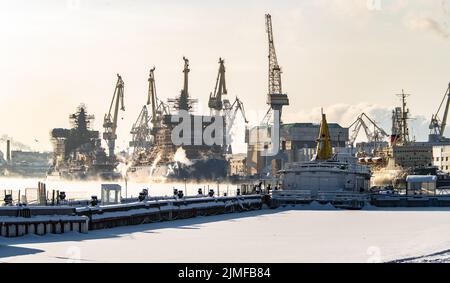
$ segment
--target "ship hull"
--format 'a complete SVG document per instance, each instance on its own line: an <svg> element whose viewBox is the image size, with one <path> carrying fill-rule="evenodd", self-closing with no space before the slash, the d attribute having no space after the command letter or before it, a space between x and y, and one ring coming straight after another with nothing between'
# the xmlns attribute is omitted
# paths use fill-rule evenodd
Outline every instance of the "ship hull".
<svg viewBox="0 0 450 283"><path fill-rule="evenodd" d="M165 165L149 166L134 166L129 169L127 173L127 178L131 180L187 180L191 181L212 180L222 179L226 178L227 174L228 163L224 160L220 159L210 159L206 160L194 160L189 164L183 164L179 162L175 162Z"/></svg>

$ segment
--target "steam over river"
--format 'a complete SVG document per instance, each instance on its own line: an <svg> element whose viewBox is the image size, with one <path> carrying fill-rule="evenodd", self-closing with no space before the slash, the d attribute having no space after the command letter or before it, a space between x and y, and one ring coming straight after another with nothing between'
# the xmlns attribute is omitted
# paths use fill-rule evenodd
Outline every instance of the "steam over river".
<svg viewBox="0 0 450 283"><path fill-rule="evenodd" d="M0 177L0 199L3 200L4 191L12 190L14 199L18 199L19 189L21 195L34 190L38 187L38 182L44 182L48 193L54 190L65 191L68 199L89 199L94 195L100 197L101 193L101 184L115 183L121 185L122 189L121 193L122 197L137 197L142 190L147 187L150 196L169 196L173 194L173 189L183 190L185 195L196 195L200 187L204 193L208 193L208 188L214 190L216 194L219 189L220 196L227 192L231 195L235 194L237 185L219 183L211 181L212 182L195 183L185 182L175 183L171 182L167 183L163 182L140 182L120 180L112 181L73 181L51 180L32 178L16 178Z"/></svg>

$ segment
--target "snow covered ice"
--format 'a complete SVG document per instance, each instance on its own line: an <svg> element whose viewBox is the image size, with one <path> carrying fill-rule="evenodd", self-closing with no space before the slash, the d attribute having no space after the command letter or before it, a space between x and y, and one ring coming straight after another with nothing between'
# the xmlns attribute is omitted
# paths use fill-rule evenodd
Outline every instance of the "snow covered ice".
<svg viewBox="0 0 450 283"><path fill-rule="evenodd" d="M361 211L349 211L332 209L326 205L313 208L289 207L276 210L264 210L245 213L204 217L166 222L91 231L87 234L74 233L61 235L27 236L20 238L0 238L0 262L239 262L374 262L448 262L450 258L448 250L450 246L450 209L383 209L371 208Z"/></svg>

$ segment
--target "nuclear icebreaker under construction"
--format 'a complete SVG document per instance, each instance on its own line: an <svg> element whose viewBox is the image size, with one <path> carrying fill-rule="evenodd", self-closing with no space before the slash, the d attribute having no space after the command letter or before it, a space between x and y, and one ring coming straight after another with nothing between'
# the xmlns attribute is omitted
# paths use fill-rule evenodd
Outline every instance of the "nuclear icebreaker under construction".
<svg viewBox="0 0 450 283"><path fill-rule="evenodd" d="M54 146L54 152L52 165L48 171L47 178L78 179L88 179L92 178L113 179L121 177L115 170L117 163L108 157L104 149L101 145L101 140L99 137L99 132L90 129L90 125L94 117L87 114L85 105L80 105L75 113L69 116L73 127L70 129L54 128L51 133Z"/></svg>
<svg viewBox="0 0 450 283"><path fill-rule="evenodd" d="M227 94L225 82L225 73L224 60L219 60L220 65L214 93L211 93L208 105L211 110L211 115L207 116L191 114L197 100L190 98L188 90L189 76L189 61L184 57L184 83L180 95L174 99L169 99L167 104L159 100L156 94L154 67L150 72L147 104L143 108L131 132L133 136L130 146L134 148L131 164L127 174L130 179L148 178L163 179L215 180L227 177L228 164L224 154L232 151L226 138L230 133L230 128L239 109L244 114L243 106L238 98L232 105L228 99L222 97ZM182 123L187 124L190 131L181 131L183 142L179 144L173 140L173 134ZM211 144L203 140L204 132L213 127L217 131L213 132L212 137L221 141ZM148 104L151 108L151 115L147 109ZM217 128L213 125L217 123L222 126ZM200 136L201 142L197 141Z"/></svg>
<svg viewBox="0 0 450 283"><path fill-rule="evenodd" d="M108 112L104 118L104 130L103 137L108 146L108 155L105 150L101 145L100 132L89 129L94 116L87 114L86 108L83 104L78 108L76 113L71 115L70 118L73 127L69 129L56 128L52 130L51 135L54 146L54 155L52 165L48 172L47 177L55 177L67 179L116 179L121 177L120 173L116 171L118 161L114 151L115 145L117 125L119 110L125 110L123 101L124 93L124 83L120 75L117 73L117 80L114 92Z"/></svg>

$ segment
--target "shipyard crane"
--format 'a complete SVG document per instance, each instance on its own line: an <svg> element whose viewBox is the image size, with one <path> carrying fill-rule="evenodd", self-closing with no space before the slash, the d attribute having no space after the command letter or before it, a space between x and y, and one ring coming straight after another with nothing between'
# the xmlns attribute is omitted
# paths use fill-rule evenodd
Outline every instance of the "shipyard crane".
<svg viewBox="0 0 450 283"><path fill-rule="evenodd" d="M208 104L212 115L214 111L217 115L224 115L227 121L227 125L231 127L235 120L237 112L240 111L246 124L249 121L246 119L244 107L242 102L236 97L235 101L231 104L228 98L226 98L227 92L225 75L225 71L224 60L221 58L219 58L219 69L214 90L214 93L210 93Z"/></svg>
<svg viewBox="0 0 450 283"><path fill-rule="evenodd" d="M430 141L438 142L439 141L443 141L445 140L444 133L446 128L450 105L450 82L437 111L436 114L432 115L432 117L431 122L429 127L430 131L430 135L429 137ZM445 108L442 119L440 121L439 114L444 104L445 102Z"/></svg>
<svg viewBox="0 0 450 283"><path fill-rule="evenodd" d="M231 127L234 123L238 111L240 112L246 124L248 123L248 121L246 117L244 106L242 102L239 98L236 97L235 101L229 106L226 106L226 114L227 120L230 126ZM228 102L227 104L229 105L229 101L226 102Z"/></svg>
<svg viewBox="0 0 450 283"><path fill-rule="evenodd" d="M189 71L190 73L189 64L189 60L185 57L183 57L184 63L184 67L183 71L184 75L183 89L181 91L180 96L174 99L168 99L169 104L171 104L174 110L177 111L186 111L191 112L193 109L193 105L197 103L197 101L198 100L189 98L189 89L188 91L189 83Z"/></svg>
<svg viewBox="0 0 450 283"><path fill-rule="evenodd" d="M148 94L147 105L151 105L152 112L152 116L151 120L152 124L152 129L156 129L157 127L157 118L156 114L157 108L157 104L156 87L154 74L155 68L154 66L152 69L150 69L148 81L149 85L148 86Z"/></svg>
<svg viewBox="0 0 450 283"><path fill-rule="evenodd" d="M268 35L269 50L268 61L268 88L267 103L270 107L263 121L267 121L267 125L274 110L277 111L279 116L277 120L281 122L281 117L282 107L289 104L289 100L287 94L284 94L282 90L282 82L281 77L282 71L280 66L279 66L275 49L272 24L272 19L270 14L265 14L266 22L266 31Z"/></svg>
<svg viewBox="0 0 450 283"><path fill-rule="evenodd" d="M161 126L162 118L163 115L169 115L169 106L159 99L156 92L156 86L154 72L156 67L153 67L150 71L148 80L149 84L148 89L148 94L147 105L151 105L151 116L150 120L152 125L152 130L151 128L152 135L155 135Z"/></svg>
<svg viewBox="0 0 450 283"><path fill-rule="evenodd" d="M231 104L229 99L225 97L228 95L226 84L224 60L221 58L219 58L219 68L215 86L214 91L210 93L208 104L212 115L223 115L225 119L226 136L229 137L238 112L239 111L244 119L245 122L247 125L248 121L245 114L245 110L242 102L236 97L234 102ZM227 154L231 152L231 149L229 146L226 150Z"/></svg>
<svg viewBox="0 0 450 283"><path fill-rule="evenodd" d="M151 119L148 113L147 107L144 105L135 123L134 123L130 132L132 135L132 140L129 145L134 148L134 154L140 152L149 148L151 144L151 131L149 125Z"/></svg>
<svg viewBox="0 0 450 283"><path fill-rule="evenodd" d="M248 122L245 112L245 109L243 104L241 100L240 99L236 97L234 103L230 104L229 100L224 100L224 113L226 121L226 125L225 129L226 137L228 137L231 139L232 129L233 126L238 113L239 112L242 116L246 125ZM228 143L226 148L225 149L225 153L229 153L230 154L232 153L231 144L232 140L230 140L229 139L229 143Z"/></svg>
<svg viewBox="0 0 450 283"><path fill-rule="evenodd" d="M125 111L124 104L124 83L120 75L117 73L117 80L115 90L110 105L108 114L105 114L104 121L103 125L104 129L103 137L107 143L109 151L109 157L114 160L115 156L114 151L115 147L115 142L117 138L116 129L117 131L117 124L119 112L119 107L120 105L120 110Z"/></svg>
<svg viewBox="0 0 450 283"><path fill-rule="evenodd" d="M164 115L169 115L169 107L163 102L158 99L156 92L156 86L154 72L156 67L154 67L149 71L148 86L147 104L144 105L136 121L133 125L131 132L132 136L132 141L130 142L130 146L134 147L134 153L138 153L149 149L152 144L156 139L156 135L161 127L162 117ZM151 105L151 115L149 115L147 105ZM151 140L153 135L153 141Z"/></svg>
<svg viewBox="0 0 450 283"><path fill-rule="evenodd" d="M348 129L353 128L352 134L349 140L349 144L353 146L361 129L362 128L363 128L365 133L368 140L368 142L380 142L385 138L389 137L389 136L384 129L383 129L374 122L367 114L363 113L348 127L350 128ZM369 127L365 121L364 119L365 117L374 128L374 131L371 131Z"/></svg>
<svg viewBox="0 0 450 283"><path fill-rule="evenodd" d="M208 105L211 110L211 112L215 111L220 113L223 109L224 105L222 99L222 95L227 95L227 91L225 77L225 71L224 60L221 58L219 58L219 69L217 77L215 86L214 93L211 93L209 97Z"/></svg>

